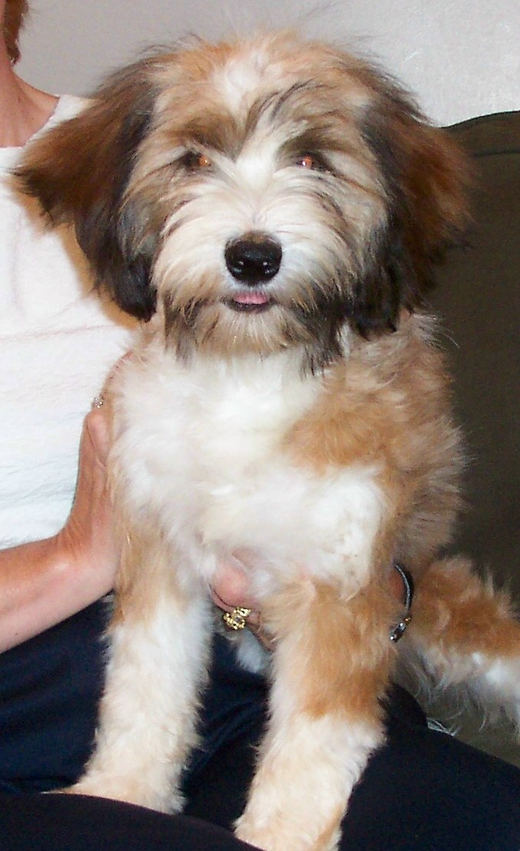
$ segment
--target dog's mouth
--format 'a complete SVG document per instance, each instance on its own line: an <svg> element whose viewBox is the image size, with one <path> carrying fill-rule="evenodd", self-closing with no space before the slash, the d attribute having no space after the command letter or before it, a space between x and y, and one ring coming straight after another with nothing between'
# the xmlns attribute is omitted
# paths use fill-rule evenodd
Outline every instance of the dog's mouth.
<svg viewBox="0 0 520 851"><path fill-rule="evenodd" d="M242 290L225 301L226 306L238 312L259 313L269 309L274 303L273 299L266 293L260 290Z"/></svg>

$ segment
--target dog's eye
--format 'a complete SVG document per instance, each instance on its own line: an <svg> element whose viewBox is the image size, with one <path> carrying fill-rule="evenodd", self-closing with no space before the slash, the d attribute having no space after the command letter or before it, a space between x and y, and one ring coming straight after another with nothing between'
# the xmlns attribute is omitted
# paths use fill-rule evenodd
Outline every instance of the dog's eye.
<svg viewBox="0 0 520 851"><path fill-rule="evenodd" d="M313 169L317 167L317 162L314 156L310 154L304 154L297 157L295 163L299 167L309 169Z"/></svg>
<svg viewBox="0 0 520 851"><path fill-rule="evenodd" d="M207 155L197 151L188 151L182 159L183 165L188 169L193 171L210 168L212 164L211 160Z"/></svg>
<svg viewBox="0 0 520 851"><path fill-rule="evenodd" d="M298 155L293 162L297 167L312 171L328 171L328 167L327 163L319 154L306 152Z"/></svg>

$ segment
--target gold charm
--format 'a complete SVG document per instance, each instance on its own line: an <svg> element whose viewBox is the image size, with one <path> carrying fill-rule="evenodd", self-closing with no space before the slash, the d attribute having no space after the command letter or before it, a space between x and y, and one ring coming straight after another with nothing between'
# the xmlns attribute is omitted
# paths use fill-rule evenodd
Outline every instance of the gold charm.
<svg viewBox="0 0 520 851"><path fill-rule="evenodd" d="M239 631L245 629L247 619L251 613L251 609L243 607L235 607L231 613L225 612L223 615L223 620L227 628L234 631Z"/></svg>

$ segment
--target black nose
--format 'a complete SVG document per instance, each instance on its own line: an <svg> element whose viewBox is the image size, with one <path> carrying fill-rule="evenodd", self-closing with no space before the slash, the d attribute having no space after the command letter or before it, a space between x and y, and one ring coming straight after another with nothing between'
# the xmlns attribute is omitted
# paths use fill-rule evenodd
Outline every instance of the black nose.
<svg viewBox="0 0 520 851"><path fill-rule="evenodd" d="M282 257L282 248L278 242L266 236L260 235L258 236L247 236L231 241L227 246L225 252L225 259L228 270L235 279L249 286L254 286L268 281L276 275L280 268Z"/></svg>

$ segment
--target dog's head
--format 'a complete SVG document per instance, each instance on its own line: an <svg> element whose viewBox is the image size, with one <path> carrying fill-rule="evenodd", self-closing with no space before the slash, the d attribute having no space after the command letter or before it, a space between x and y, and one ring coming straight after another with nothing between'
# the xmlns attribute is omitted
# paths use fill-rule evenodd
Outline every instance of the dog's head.
<svg viewBox="0 0 520 851"><path fill-rule="evenodd" d="M84 113L49 132L33 145L18 173L28 193L37 196L53 223L71 221L97 278L124 310L146 321L155 314L169 340L185 354L193 345L227 353L251 350L264 354L294 345L304 346L311 364L322 364L338 356L340 336L346 326L367 337L396 327L401 309L414 309L430 282L431 266L444 246L456 236L464 222L463 163L458 151L443 133L427 124L398 85L362 61L324 45L304 42L286 33L215 46L199 42L175 52L150 56L110 78Z"/></svg>

